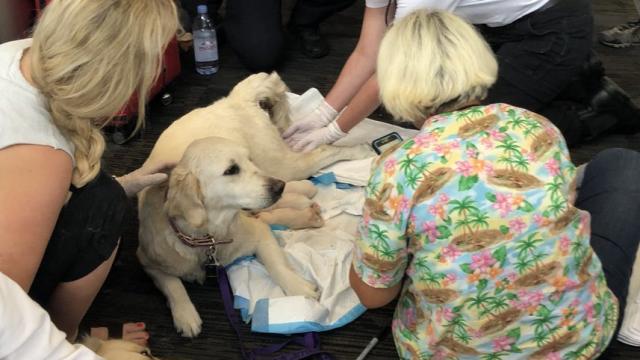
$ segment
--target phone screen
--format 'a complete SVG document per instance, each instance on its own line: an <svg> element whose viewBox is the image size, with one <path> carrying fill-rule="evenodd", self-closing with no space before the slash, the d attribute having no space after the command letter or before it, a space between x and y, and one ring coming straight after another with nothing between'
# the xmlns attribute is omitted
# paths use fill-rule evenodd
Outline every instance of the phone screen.
<svg viewBox="0 0 640 360"><path fill-rule="evenodd" d="M372 143L374 150L379 154L398 143L402 142L401 136L395 132L390 133L384 136L374 140Z"/></svg>

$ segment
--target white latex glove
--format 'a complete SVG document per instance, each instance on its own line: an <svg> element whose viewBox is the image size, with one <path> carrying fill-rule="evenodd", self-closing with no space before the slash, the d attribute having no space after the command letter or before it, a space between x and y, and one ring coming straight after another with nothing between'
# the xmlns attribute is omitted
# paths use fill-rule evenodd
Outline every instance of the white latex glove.
<svg viewBox="0 0 640 360"><path fill-rule="evenodd" d="M294 151L300 151L307 152L312 150L323 144L330 144L342 138L348 134L343 132L335 120L325 127L317 129L292 137L290 142L288 142Z"/></svg>
<svg viewBox="0 0 640 360"><path fill-rule="evenodd" d="M324 127L337 117L338 113L335 109L325 101L323 99L316 108L307 116L304 119L296 121L282 134L283 138L287 139L295 135Z"/></svg>
<svg viewBox="0 0 640 360"><path fill-rule="evenodd" d="M175 163L162 163L155 166L142 167L134 171L120 177L115 178L123 188L128 197L132 197L145 188L149 186L161 183L168 179L168 171L175 166Z"/></svg>

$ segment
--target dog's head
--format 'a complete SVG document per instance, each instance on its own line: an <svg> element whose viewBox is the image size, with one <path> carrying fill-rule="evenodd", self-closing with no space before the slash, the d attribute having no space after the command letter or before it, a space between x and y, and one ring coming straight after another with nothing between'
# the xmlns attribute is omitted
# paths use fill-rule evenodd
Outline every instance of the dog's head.
<svg viewBox="0 0 640 360"><path fill-rule="evenodd" d="M82 344L98 354L100 356L108 360L140 360L159 359L151 355L148 348L129 341L117 340L114 339L110 340L102 340L95 337L87 337L82 340Z"/></svg>
<svg viewBox="0 0 640 360"><path fill-rule="evenodd" d="M276 72L268 73L260 73L254 74L246 78L236 85L230 93L230 97L241 99L254 103L267 113L271 121L278 129L280 133L287 129L291 123L289 112L289 106L286 94L288 90L287 86Z"/></svg>
<svg viewBox="0 0 640 360"><path fill-rule="evenodd" d="M280 180L266 176L252 162L249 157L249 151L240 145L227 139L216 137L209 137L194 141L189 145L180 161L170 175L169 186L165 208L169 216L179 218L184 218L188 223L197 228L203 226L206 222L208 212L248 210L256 210L270 206L278 200L283 192L285 183Z"/></svg>

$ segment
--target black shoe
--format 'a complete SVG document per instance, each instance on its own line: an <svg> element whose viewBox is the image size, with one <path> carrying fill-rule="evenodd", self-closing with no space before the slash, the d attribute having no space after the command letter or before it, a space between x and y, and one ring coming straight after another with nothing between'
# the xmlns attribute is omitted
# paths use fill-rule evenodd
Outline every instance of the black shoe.
<svg viewBox="0 0 640 360"><path fill-rule="evenodd" d="M297 38L300 44L302 53L309 58L322 58L329 54L329 46L326 40L319 32L317 28L292 28L291 31Z"/></svg>
<svg viewBox="0 0 640 360"><path fill-rule="evenodd" d="M597 113L609 113L614 114L617 120L614 130L621 133L634 134L640 131L640 109L629 97L624 90L606 76L602 78L600 89L592 97L590 103L592 109Z"/></svg>

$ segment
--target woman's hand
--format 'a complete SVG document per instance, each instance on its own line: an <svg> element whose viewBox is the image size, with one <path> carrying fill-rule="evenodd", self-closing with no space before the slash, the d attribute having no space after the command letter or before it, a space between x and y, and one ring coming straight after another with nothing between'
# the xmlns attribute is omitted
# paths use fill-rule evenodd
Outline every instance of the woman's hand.
<svg viewBox="0 0 640 360"><path fill-rule="evenodd" d="M123 188L128 197L132 197L145 188L152 185L160 184L168 179L168 172L177 164L173 163L160 163L160 164L148 166L144 166L134 171L120 177L115 178Z"/></svg>
<svg viewBox="0 0 640 360"><path fill-rule="evenodd" d="M313 130L323 128L337 117L338 113L333 107L323 100L307 117L301 120L294 122L282 135L286 141L295 136L312 131Z"/></svg>
<svg viewBox="0 0 640 360"><path fill-rule="evenodd" d="M335 120L328 125L324 127L307 132L295 135L286 140L290 147L295 151L302 151L307 152L312 150L323 144L330 144L342 138L348 134L342 131Z"/></svg>

